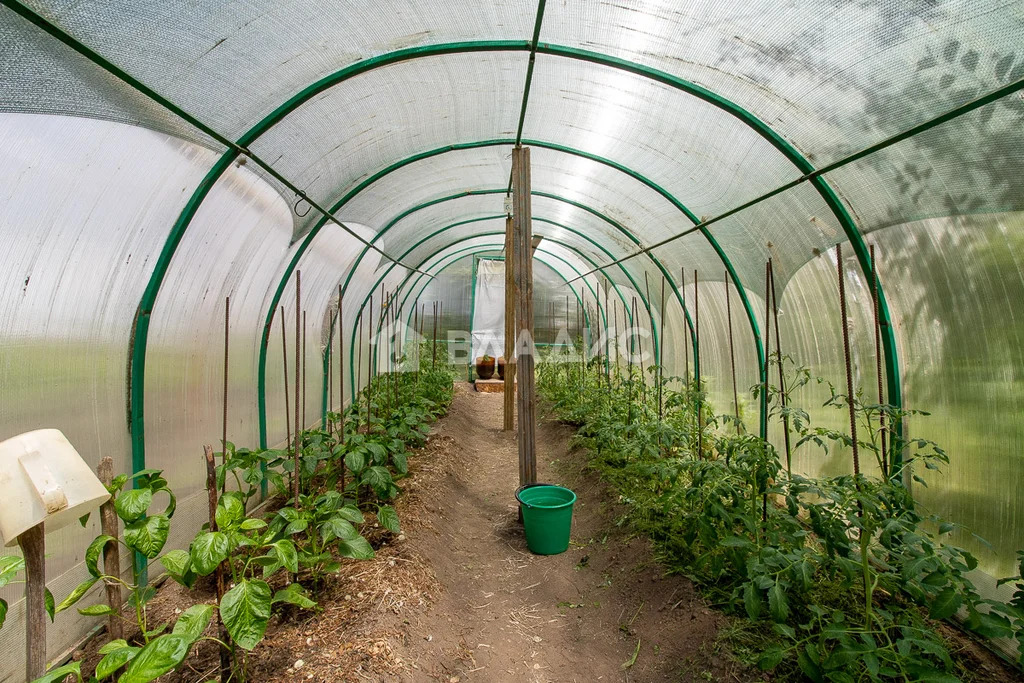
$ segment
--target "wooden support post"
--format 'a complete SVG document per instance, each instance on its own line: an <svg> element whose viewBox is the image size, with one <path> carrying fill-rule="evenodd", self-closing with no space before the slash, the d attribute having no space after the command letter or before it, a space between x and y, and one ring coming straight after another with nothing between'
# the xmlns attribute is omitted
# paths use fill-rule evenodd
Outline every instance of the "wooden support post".
<svg viewBox="0 0 1024 683"><path fill-rule="evenodd" d="M216 513L218 502L218 495L215 465L213 451L211 445L204 445L204 451L207 474L208 505L209 515L209 528L211 532L217 532ZM230 652L227 647L222 645L220 649L220 680L225 683L231 678L231 667ZM226 591L226 585L223 562L215 569L216 592L218 605L220 604ZM229 643L229 637L223 621L219 619L219 638L222 643Z"/></svg>
<svg viewBox="0 0 1024 683"><path fill-rule="evenodd" d="M124 637L121 619L121 608L123 604L120 584L114 581L106 580L105 585L108 605L112 611L108 618L108 632L109 640L116 640ZM103 534L120 539L119 521L112 497L100 506L101 529ZM121 577L119 546L119 543L107 543L103 550L104 570L105 575ZM109 489L113 480L113 459L108 455L101 459L97 469L99 480Z"/></svg>
<svg viewBox="0 0 1024 683"><path fill-rule="evenodd" d="M515 311L516 297L515 288L513 244L513 216L506 216L505 250L505 312L504 329L505 339L504 344L505 366L504 386L503 431L513 431L515 423L515 396L516 374L515 347Z"/></svg>
<svg viewBox="0 0 1024 683"><path fill-rule="evenodd" d="M45 535L43 522L22 533L18 538L26 566L25 596L26 634L26 680L31 681L43 675L46 669L46 623L45 600Z"/></svg>
<svg viewBox="0 0 1024 683"><path fill-rule="evenodd" d="M535 410L536 406L534 365L533 322L532 217L530 151L518 144L513 150L513 244L516 299L517 405L518 422L517 429L521 485L537 483L536 458Z"/></svg>

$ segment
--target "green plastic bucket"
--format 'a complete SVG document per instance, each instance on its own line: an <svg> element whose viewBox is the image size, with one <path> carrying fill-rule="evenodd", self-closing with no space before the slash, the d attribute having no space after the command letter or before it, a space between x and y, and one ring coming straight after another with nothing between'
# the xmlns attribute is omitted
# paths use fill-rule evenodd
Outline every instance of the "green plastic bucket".
<svg viewBox="0 0 1024 683"><path fill-rule="evenodd" d="M564 552L568 549L573 508L577 495L571 490L560 486L541 484L525 486L517 490L516 497L521 507L525 534L529 550L535 554L552 555Z"/></svg>

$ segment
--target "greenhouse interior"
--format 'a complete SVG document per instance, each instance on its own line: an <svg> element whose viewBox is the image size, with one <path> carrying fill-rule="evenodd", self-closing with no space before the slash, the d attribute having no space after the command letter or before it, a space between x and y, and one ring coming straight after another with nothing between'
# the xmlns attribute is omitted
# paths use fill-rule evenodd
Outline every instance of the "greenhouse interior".
<svg viewBox="0 0 1024 683"><path fill-rule="evenodd" d="M1024 4L1016 0L515 0L430 2L0 0L0 325L0 632L2 681L819 681L1024 681Z"/></svg>

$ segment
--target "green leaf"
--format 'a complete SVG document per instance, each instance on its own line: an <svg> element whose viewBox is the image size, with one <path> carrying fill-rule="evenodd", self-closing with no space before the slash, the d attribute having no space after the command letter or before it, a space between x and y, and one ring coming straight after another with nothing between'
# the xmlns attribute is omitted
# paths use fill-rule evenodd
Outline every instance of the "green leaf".
<svg viewBox="0 0 1024 683"><path fill-rule="evenodd" d="M962 596L954 587L947 587L937 595L930 605L929 616L934 619L940 620L949 618L958 610L962 603Z"/></svg>
<svg viewBox="0 0 1024 683"><path fill-rule="evenodd" d="M99 579L94 577L83 582L77 586L67 598L66 598L56 607L55 612L58 613L69 608L79 601Z"/></svg>
<svg viewBox="0 0 1024 683"><path fill-rule="evenodd" d="M8 604L6 600L0 599L0 628L2 628L5 621L8 610Z"/></svg>
<svg viewBox="0 0 1024 683"><path fill-rule="evenodd" d="M104 616L114 614L116 611L106 604L98 604L78 609L79 613L85 616Z"/></svg>
<svg viewBox="0 0 1024 683"><path fill-rule="evenodd" d="M212 617L214 609L214 605L204 604L197 604L190 607L183 612L178 619L173 628L172 633L176 635L184 636L193 642L201 637Z"/></svg>
<svg viewBox="0 0 1024 683"><path fill-rule="evenodd" d="M99 578L101 573L98 567L98 560L104 549L108 543L117 543L117 539L108 535L98 535L88 547L85 554L85 564L90 574L94 577Z"/></svg>
<svg viewBox="0 0 1024 683"><path fill-rule="evenodd" d="M153 493L151 489L147 488L140 488L138 489L131 489L120 494L115 500L115 509L119 517L127 523L133 522L145 515L152 501Z"/></svg>
<svg viewBox="0 0 1024 683"><path fill-rule="evenodd" d="M266 527L267 523L262 520L249 518L243 521L239 527L243 531L249 531L261 529Z"/></svg>
<svg viewBox="0 0 1024 683"><path fill-rule="evenodd" d="M298 572L298 556L295 544L290 539L282 539L273 543L272 546L282 566L292 573Z"/></svg>
<svg viewBox="0 0 1024 683"><path fill-rule="evenodd" d="M310 609L315 607L316 603L309 598L307 593L303 587L297 583L293 583L275 593L272 601L273 603L284 602L298 606L304 609Z"/></svg>
<svg viewBox="0 0 1024 683"><path fill-rule="evenodd" d="M191 562L191 558L188 552L180 549L176 549L168 552L158 559L170 574L175 575L182 575L190 568Z"/></svg>
<svg viewBox="0 0 1024 683"><path fill-rule="evenodd" d="M364 521L364 517L361 511L356 507L352 505L346 505L337 511L337 512L342 518L356 524L362 524Z"/></svg>
<svg viewBox="0 0 1024 683"><path fill-rule="evenodd" d="M263 639L270 616L272 596L269 584L261 580L250 579L241 581L224 595L220 605L221 618L235 644L246 650L251 650Z"/></svg>
<svg viewBox="0 0 1024 683"><path fill-rule="evenodd" d="M400 528L398 515L395 509L391 506L379 506L377 513L377 517L381 526L395 534L400 533Z"/></svg>
<svg viewBox="0 0 1024 683"><path fill-rule="evenodd" d="M170 521L164 514L156 514L136 521L126 525L123 532L125 544L131 549L140 553L149 559L155 558L163 548L167 540L170 527Z"/></svg>
<svg viewBox="0 0 1024 683"><path fill-rule="evenodd" d="M167 634L151 641L139 651L131 661L125 673L118 679L118 683L148 683L170 671L180 664L186 658L193 641L183 635Z"/></svg>
<svg viewBox="0 0 1024 683"><path fill-rule="evenodd" d="M25 563L22 557L10 555L0 557L0 587L6 586L17 574L25 568Z"/></svg>
<svg viewBox="0 0 1024 683"><path fill-rule="evenodd" d="M97 650L98 654L104 655L109 654L123 648L129 647L126 639L120 638L106 643Z"/></svg>
<svg viewBox="0 0 1024 683"><path fill-rule="evenodd" d="M748 616L752 620L757 620L760 616L762 605L762 601L758 590L752 582L747 582L743 588L743 598L744 606Z"/></svg>
<svg viewBox="0 0 1024 683"><path fill-rule="evenodd" d="M55 601L54 597L49 589L45 587L44 592L44 607L52 623L55 617Z"/></svg>
<svg viewBox="0 0 1024 683"><path fill-rule="evenodd" d="M82 681L81 670L81 662L73 662L52 670L38 678L33 680L32 683L58 683L63 682L69 675L74 675L76 681Z"/></svg>
<svg viewBox="0 0 1024 683"><path fill-rule="evenodd" d="M385 496L392 481L391 473L384 467L380 466L372 466L363 472L360 483L370 485L379 496Z"/></svg>
<svg viewBox="0 0 1024 683"><path fill-rule="evenodd" d="M366 462L363 453L359 451L351 451L345 455L345 463L349 470L357 474L365 468Z"/></svg>
<svg viewBox="0 0 1024 683"><path fill-rule="evenodd" d="M366 539L360 536L355 539L339 542L339 553L344 557L355 559L373 559L375 556L375 552Z"/></svg>
<svg viewBox="0 0 1024 683"><path fill-rule="evenodd" d="M344 540L352 540L360 536L358 532L351 523L341 518L341 516L336 514L327 520L321 527L321 535L322 539L325 543L337 538Z"/></svg>
<svg viewBox="0 0 1024 683"><path fill-rule="evenodd" d="M766 671L772 670L779 665L784 657L784 650L780 647L774 646L763 652L758 662L758 666L761 670Z"/></svg>
<svg viewBox="0 0 1024 683"><path fill-rule="evenodd" d="M392 455L392 460L394 464L396 471L401 474L408 474L408 464L407 455L403 452L397 452Z"/></svg>
<svg viewBox="0 0 1024 683"><path fill-rule="evenodd" d="M120 643L120 645L105 652L101 649L100 653L105 655L97 665L95 672L96 678L101 679L110 676L134 658L141 649L138 647L128 646L125 640L121 639L108 644Z"/></svg>
<svg viewBox="0 0 1024 683"><path fill-rule="evenodd" d="M823 683L824 679L822 672L815 658L812 658L808 651L813 655L814 651L809 644L803 649L798 650L797 659L798 664L801 670L808 678L816 683Z"/></svg>
<svg viewBox="0 0 1024 683"><path fill-rule="evenodd" d="M778 622L785 622L789 615L789 609L787 597L778 582L768 589L769 609L773 619Z"/></svg>
<svg viewBox="0 0 1024 683"><path fill-rule="evenodd" d="M217 532L203 532L196 537L191 546L190 555L193 567L199 575L205 576L214 572L217 566L229 556L230 546L228 538L223 532Z"/></svg>
<svg viewBox="0 0 1024 683"><path fill-rule="evenodd" d="M216 523L219 529L224 530L231 526L236 522L245 518L245 506L243 501L241 495L236 492L227 492L221 496L216 509L215 517Z"/></svg>

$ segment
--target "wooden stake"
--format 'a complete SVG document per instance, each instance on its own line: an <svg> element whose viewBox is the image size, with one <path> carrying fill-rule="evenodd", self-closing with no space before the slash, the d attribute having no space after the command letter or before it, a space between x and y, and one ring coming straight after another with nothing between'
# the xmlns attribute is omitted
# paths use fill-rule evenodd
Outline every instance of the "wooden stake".
<svg viewBox="0 0 1024 683"><path fill-rule="evenodd" d="M369 303L369 307L367 319L367 330L368 334L367 345L367 380L366 395L367 407L366 411L367 421L367 433L370 433L371 429L372 400L373 386L373 365L374 345L373 341L374 329L373 304L373 295L371 292Z"/></svg>
<svg viewBox="0 0 1024 683"><path fill-rule="evenodd" d="M771 293L776 347L776 354L778 362L779 389L780 395L780 405L783 409L782 420L787 467L787 473L792 476L792 454L789 418L785 411L787 404L787 398L781 349L780 328L778 321L778 309L774 277L773 261L769 258L769 273L771 285L770 289Z"/></svg>
<svg viewBox="0 0 1024 683"><path fill-rule="evenodd" d="M687 385L689 384L689 358L690 354L689 349L689 345L690 337L689 330L685 330L684 337L684 380ZM681 270L681 276L680 287L681 297L685 302L685 270ZM686 323L685 318L685 306L684 309L684 327Z"/></svg>
<svg viewBox="0 0 1024 683"><path fill-rule="evenodd" d="M302 352L301 356L302 362L302 421L303 429L308 424L306 411L307 403L307 367L308 363L306 354L307 350L308 327L307 326L307 313L304 309L302 312Z"/></svg>
<svg viewBox="0 0 1024 683"><path fill-rule="evenodd" d="M285 408L286 430L286 443L291 443L290 420L289 394L288 379L288 363L286 337L286 318L283 304L280 308L280 318L282 322L281 328L282 332L283 373Z"/></svg>
<svg viewBox="0 0 1024 683"><path fill-rule="evenodd" d="M343 288L339 284L338 321L338 366L339 402L338 441L343 444L346 440L346 423L344 401L344 351L342 330L343 326ZM340 468L340 481L339 490L342 494L342 500L344 504L345 476L345 466L343 461Z"/></svg>
<svg viewBox="0 0 1024 683"><path fill-rule="evenodd" d="M663 275L661 282L661 291L660 314L662 330L662 335L661 342L659 346L659 352L657 378L658 386L658 404L659 424L663 421L664 414L663 403L663 382L664 372L663 368L664 354L664 349L666 345L666 339L665 308L666 304L665 287L666 283Z"/></svg>
<svg viewBox="0 0 1024 683"><path fill-rule="evenodd" d="M358 420L359 414L358 409L359 405L358 396L358 389L361 378L362 366L361 362L362 358L363 342L363 311L360 309L357 322L358 326L358 342L357 361L354 376L354 387L356 399L355 400L357 412L356 417L357 417L356 432L359 428Z"/></svg>
<svg viewBox="0 0 1024 683"><path fill-rule="evenodd" d="M850 420L852 447L852 452L854 475L859 477L860 472L859 453L857 438L856 423L852 375L852 365L849 338L849 331L845 293L845 279L842 256L841 243L837 248L837 263L840 304L840 310L843 338L847 393Z"/></svg>
<svg viewBox="0 0 1024 683"><path fill-rule="evenodd" d="M227 440L227 435L229 376L229 332L230 310L230 296L227 296L225 302L224 341L223 403L222 440L222 460L226 462L228 457Z"/></svg>
<svg viewBox="0 0 1024 683"><path fill-rule="evenodd" d="M300 341L302 337L301 322L301 271L296 271L296 298L295 321L295 407L295 424L293 462L294 469L292 478L294 505L298 509L300 501L300 459L302 426L300 426L300 384L301 362L301 346Z"/></svg>
<svg viewBox="0 0 1024 683"><path fill-rule="evenodd" d="M878 265L875 255L875 246L873 243L870 247L871 277L874 337L876 356L876 369L878 402L881 406L884 402L882 372L882 356L880 336L880 327L878 285ZM886 432L886 417L884 412L879 412L879 431L881 454L882 474L884 478L889 478L889 471Z"/></svg>
<svg viewBox="0 0 1024 683"><path fill-rule="evenodd" d="M517 430L519 457L522 465L520 485L537 482L536 462L535 377L535 360L533 352L534 312L533 300L531 174L530 161L530 149L517 145L513 150L513 227L514 275L516 287L517 369L517 407L518 421Z"/></svg>
<svg viewBox="0 0 1024 683"><path fill-rule="evenodd" d="M108 616L108 631L109 641L124 638L121 610L123 604L120 584L114 581L106 580L105 586L108 605L113 613ZM119 521L112 497L100 506L101 533L116 539L120 538ZM104 573L109 576L121 577L119 543L106 543L103 550ZM113 459L109 456L104 456L96 469L100 480L109 490L113 480Z"/></svg>
<svg viewBox="0 0 1024 683"><path fill-rule="evenodd" d="M513 218L509 214L506 218L505 251L505 307L504 334L505 374L503 392L503 431L512 431L515 426L515 392L516 372L515 351L515 309L516 297L515 288L513 242Z"/></svg>
<svg viewBox="0 0 1024 683"><path fill-rule="evenodd" d="M209 515L209 528L211 532L217 532L216 513L218 502L218 489L216 477L216 470L213 451L211 445L204 445L204 451L207 474L208 507ZM220 680L225 683L231 678L231 670L230 651L226 646L220 646ZM215 574L217 601L219 605L226 591L226 586L223 562L216 567ZM219 620L219 639L224 643L229 643L229 637L223 620Z"/></svg>
<svg viewBox="0 0 1024 683"><path fill-rule="evenodd" d="M26 668L27 680L34 680L45 673L47 660L46 652L45 569L45 540L44 523L41 522L25 531L18 537L26 567L25 591L26 639Z"/></svg>
<svg viewBox="0 0 1024 683"><path fill-rule="evenodd" d="M433 323L432 346L432 371L436 370L437 337L438 319L438 301L433 301L433 313L432 317Z"/></svg>
<svg viewBox="0 0 1024 683"><path fill-rule="evenodd" d="M695 380L697 394L696 397L697 419L697 458L703 458L703 427L702 406L701 387L700 366L699 362L700 356L699 319L699 281L698 272L695 268L694 273L695 307Z"/></svg>

